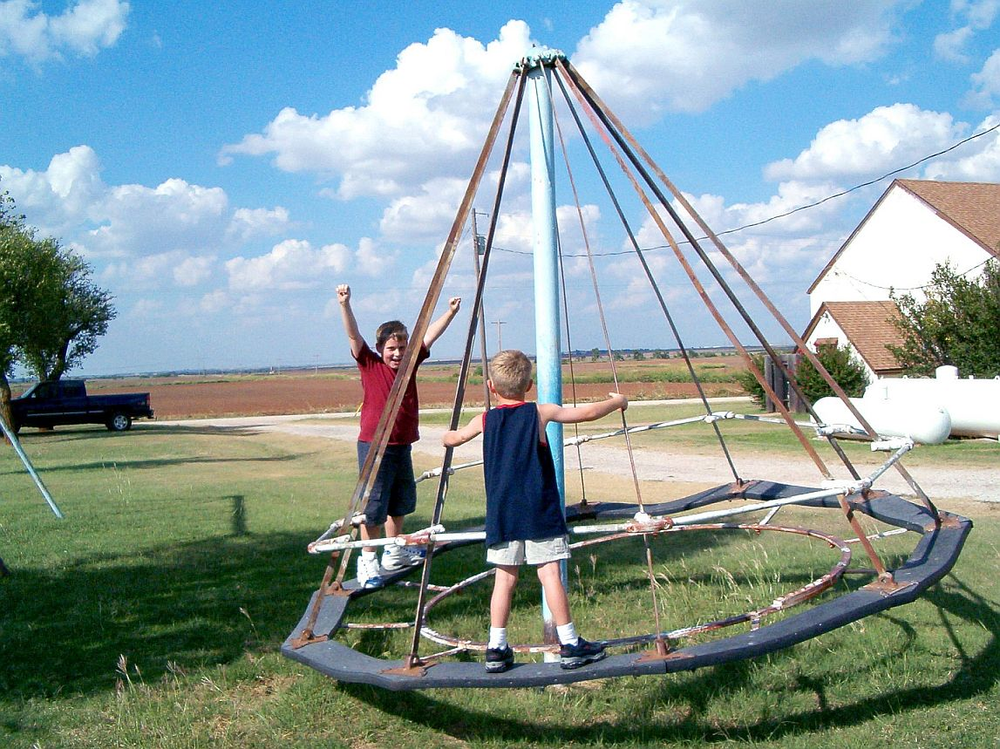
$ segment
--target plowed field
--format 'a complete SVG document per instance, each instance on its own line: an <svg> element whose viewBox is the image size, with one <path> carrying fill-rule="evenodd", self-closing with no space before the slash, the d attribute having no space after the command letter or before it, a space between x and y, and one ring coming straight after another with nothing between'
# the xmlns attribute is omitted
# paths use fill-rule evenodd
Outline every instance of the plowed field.
<svg viewBox="0 0 1000 749"><path fill-rule="evenodd" d="M350 368L334 370L301 370L269 375L208 375L88 380L88 390L93 394L121 392L149 391L156 416L163 419L248 415L266 415L354 411L363 397L356 371ZM663 371L676 369L676 362L655 365L623 362L618 369L621 392L634 401L695 397L698 392L692 382L662 382ZM417 375L422 408L451 406L455 396L457 369L454 365L425 365ZM587 380L576 383L576 399L582 402L601 398L614 389L608 363L587 363L576 365L576 377ZM734 382L706 382L703 386L708 396L742 395L744 391ZM474 382L466 388L465 402L470 405L483 404L482 382ZM564 374L564 403L571 403L574 398L568 369ZM721 369L739 365L721 356L710 366Z"/></svg>

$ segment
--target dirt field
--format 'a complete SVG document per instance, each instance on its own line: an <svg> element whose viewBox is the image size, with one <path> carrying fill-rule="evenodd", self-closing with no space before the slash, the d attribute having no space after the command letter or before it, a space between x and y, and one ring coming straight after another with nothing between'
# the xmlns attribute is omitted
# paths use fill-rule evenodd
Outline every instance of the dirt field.
<svg viewBox="0 0 1000 749"><path fill-rule="evenodd" d="M184 376L148 378L99 379L88 381L88 391L93 394L141 391L151 392L151 402L157 419L204 417L326 413L352 411L359 407L362 397L360 382L355 371L346 369L314 372L309 370L267 375ZM455 366L429 365L419 371L418 382L422 407L450 406L455 396ZM698 394L694 384L651 381L635 382L621 382L620 391L632 400L653 400L694 397ZM608 382L576 384L576 399L580 402L602 398L613 388ZM711 397L743 394L741 388L734 383L704 383L706 394ZM482 384L469 384L464 401L469 405L483 404ZM609 372L607 363L599 367L588 364L578 366L577 376L593 377L596 371ZM564 403L573 402L573 395L568 375L564 376ZM622 376L637 377L638 365L623 366Z"/></svg>

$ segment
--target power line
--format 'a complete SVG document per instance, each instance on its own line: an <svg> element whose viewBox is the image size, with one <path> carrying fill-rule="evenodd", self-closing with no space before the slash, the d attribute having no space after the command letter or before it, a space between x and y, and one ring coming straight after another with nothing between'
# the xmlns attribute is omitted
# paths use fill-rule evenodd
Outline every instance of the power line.
<svg viewBox="0 0 1000 749"><path fill-rule="evenodd" d="M835 199L880 182L954 150L971 141L989 134L1000 129L1000 120L995 125L965 138L941 150L923 157L907 165L892 170L882 175L820 199L758 221L717 232L717 236L732 234L767 224L774 221L818 206ZM609 257L634 254L632 250L624 250L598 253L592 253L596 256ZM493 246L495 250L513 254L531 255L531 252ZM652 251L666 249L666 244L643 248L643 251ZM586 257L585 253L567 253L565 257ZM690 244L686 240L677 244ZM709 237L701 236L699 241Z"/></svg>

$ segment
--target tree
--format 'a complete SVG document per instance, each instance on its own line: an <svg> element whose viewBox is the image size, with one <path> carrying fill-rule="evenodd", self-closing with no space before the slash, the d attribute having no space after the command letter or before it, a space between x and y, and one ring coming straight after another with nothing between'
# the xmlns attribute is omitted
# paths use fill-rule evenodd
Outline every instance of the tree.
<svg viewBox="0 0 1000 749"><path fill-rule="evenodd" d="M0 416L10 423L10 377L19 361L40 378L58 379L64 372L96 348L96 338L106 332L108 323L116 315L110 294L98 288L90 279L90 267L74 253L61 247L55 239L37 239L34 230L24 224L24 218L15 213L14 200L5 192L0 194Z"/></svg>
<svg viewBox="0 0 1000 749"><path fill-rule="evenodd" d="M764 388L752 373L750 368L739 370L736 374L736 380L750 397L753 403L760 408L764 408L766 399ZM751 354L750 357L757 370L762 373L765 371L765 358L763 354Z"/></svg>
<svg viewBox="0 0 1000 749"><path fill-rule="evenodd" d="M28 331L22 350L22 359L27 368L41 380L58 380L66 372L96 350L98 337L106 334L109 322L117 315L112 303L112 295L96 286L91 279L91 267L78 256L54 243L51 249L54 262L46 279L48 288L39 301L38 314L34 317L35 327Z"/></svg>
<svg viewBox="0 0 1000 749"><path fill-rule="evenodd" d="M23 342L26 323L27 310L31 308L34 286L31 281L35 276L32 266L36 254L33 250L33 238L10 208L12 202L5 193L0 198L0 417L11 425L10 408L11 392L9 378L20 356L20 347Z"/></svg>
<svg viewBox="0 0 1000 749"><path fill-rule="evenodd" d="M860 397L869 383L868 373L863 364L856 360L847 346L841 347L826 345L817 347L816 356L822 366L849 397ZM795 377L804 396L810 403L814 403L821 398L834 395L833 390L808 359L800 357L796 368Z"/></svg>
<svg viewBox="0 0 1000 749"><path fill-rule="evenodd" d="M902 346L888 346L907 375L931 375L939 365L955 365L963 375L990 378L1000 375L1000 306L1000 262L991 258L978 278L968 278L959 274L947 264L938 265L933 272L924 303L917 303L911 295L893 296L899 307L902 316L894 322L903 339Z"/></svg>
<svg viewBox="0 0 1000 749"><path fill-rule="evenodd" d="M855 360L848 347L820 346L816 352L816 356L822 366L849 397L860 397L868 383L868 375L864 365ZM823 397L834 395L833 390L808 359L800 355L794 374L795 379L804 397L811 403ZM748 368L737 373L736 379L757 406L763 408L767 399L764 389ZM765 354L751 354L751 358L758 371L766 376L767 370L767 362Z"/></svg>

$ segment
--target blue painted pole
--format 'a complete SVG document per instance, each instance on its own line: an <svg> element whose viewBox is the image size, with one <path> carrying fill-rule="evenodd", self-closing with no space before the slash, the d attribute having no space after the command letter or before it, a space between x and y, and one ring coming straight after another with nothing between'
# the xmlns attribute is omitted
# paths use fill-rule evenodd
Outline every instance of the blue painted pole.
<svg viewBox="0 0 1000 749"><path fill-rule="evenodd" d="M551 71L544 64L562 53L539 48L527 57L527 63L535 65L528 71L527 86L530 148L534 267L537 399L541 402L562 404L562 389L558 258L554 166L553 118L550 95ZM549 423L545 434L552 453L564 513L565 498L563 428L561 424ZM545 642L556 642L554 621L543 594L542 605ZM566 564L562 563L562 577L566 583Z"/></svg>
<svg viewBox="0 0 1000 749"><path fill-rule="evenodd" d="M8 428L2 417L0 417L0 431L7 437L24 466L40 491L43 497L56 517L60 519L64 517L62 513L34 468L30 460L23 449L16 434Z"/></svg>

